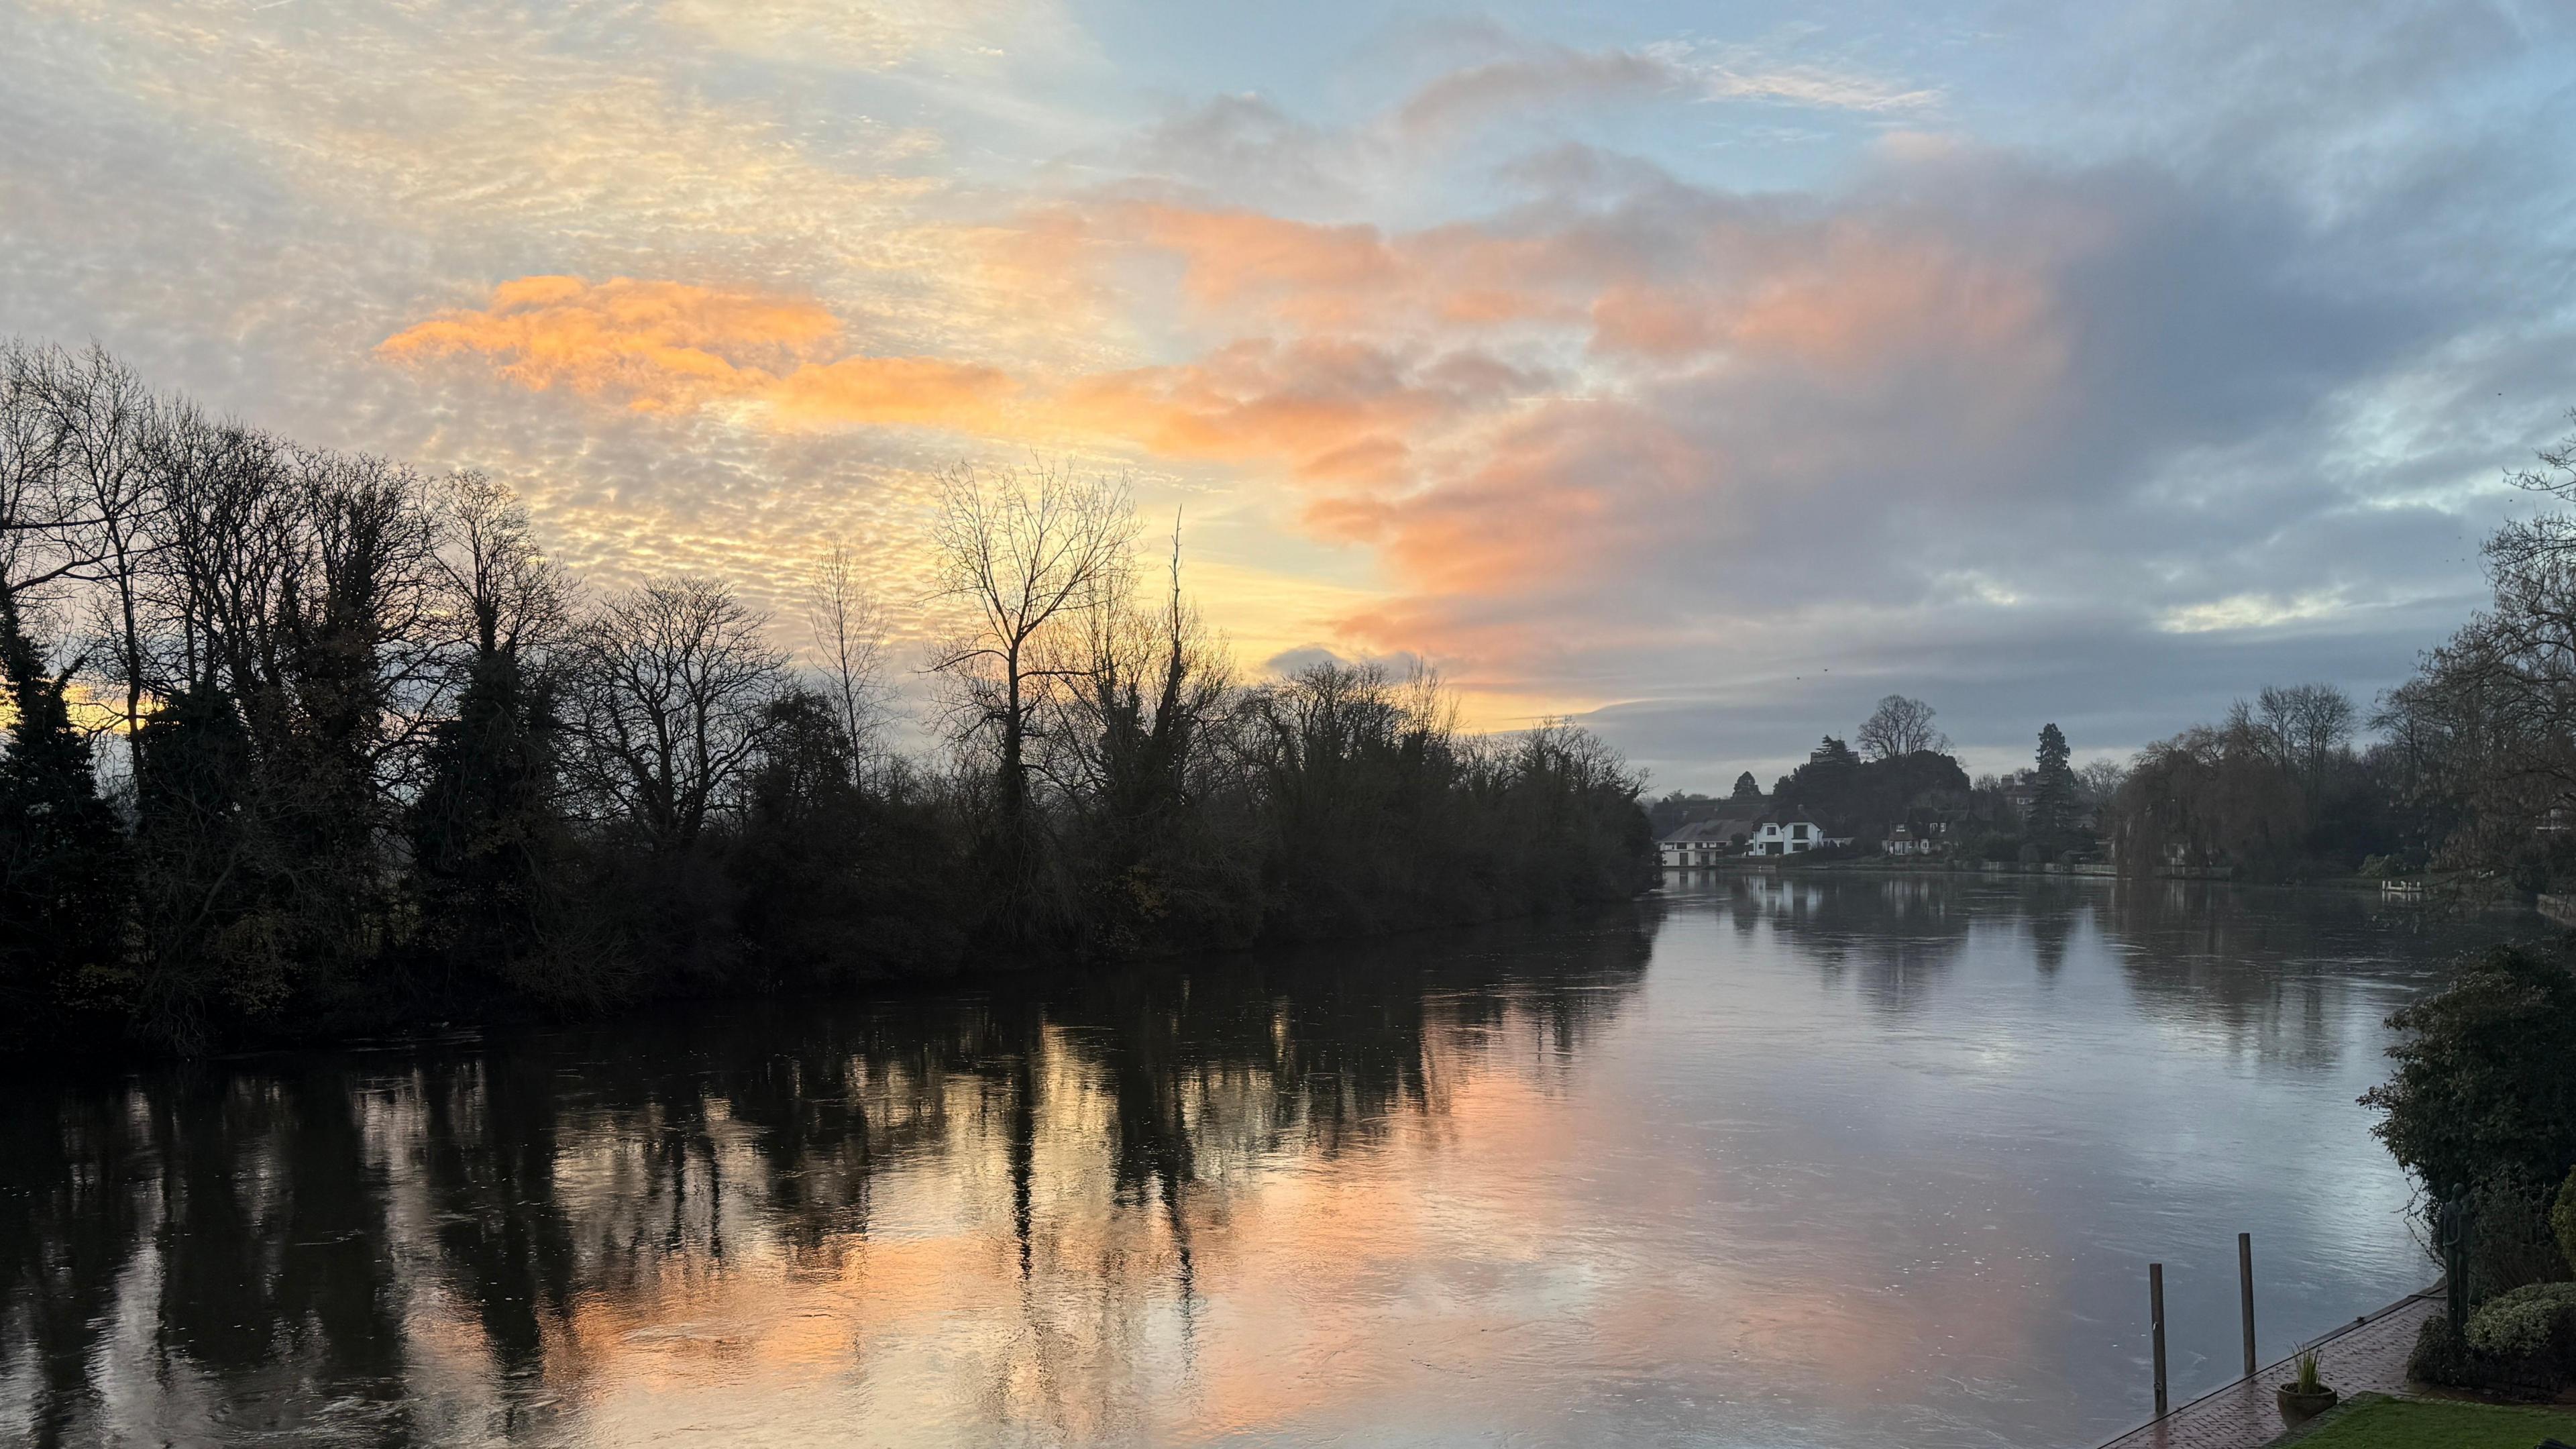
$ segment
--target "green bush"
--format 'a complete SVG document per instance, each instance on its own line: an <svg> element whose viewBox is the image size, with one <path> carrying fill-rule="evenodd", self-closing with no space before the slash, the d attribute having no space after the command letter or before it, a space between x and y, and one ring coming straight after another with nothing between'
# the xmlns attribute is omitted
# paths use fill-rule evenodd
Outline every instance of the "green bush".
<svg viewBox="0 0 2576 1449"><path fill-rule="evenodd" d="M2418 1341L2408 1360L2406 1375L2410 1381L2453 1387L2474 1387L2479 1381L2475 1361L2460 1333L2453 1329L2447 1316L2437 1314L2423 1322Z"/></svg>
<svg viewBox="0 0 2576 1449"><path fill-rule="evenodd" d="M2470 1348L2503 1360L2527 1360L2555 1351L2562 1355L2576 1345L2576 1283L2537 1283L2505 1293L2479 1308L2469 1319L2465 1335Z"/></svg>
<svg viewBox="0 0 2576 1449"><path fill-rule="evenodd" d="M2503 945L2461 963L2447 988L2392 1015L2388 1021L2402 1039L2389 1049L2397 1068L2390 1081L2364 1095L2363 1104L2385 1114L2375 1130L2397 1159L2433 1196L2447 1196L2460 1186L2508 1181L2536 1190L2561 1181L2576 1158L2576 1073L2566 1069L2576 1058L2576 978L2562 949Z"/></svg>

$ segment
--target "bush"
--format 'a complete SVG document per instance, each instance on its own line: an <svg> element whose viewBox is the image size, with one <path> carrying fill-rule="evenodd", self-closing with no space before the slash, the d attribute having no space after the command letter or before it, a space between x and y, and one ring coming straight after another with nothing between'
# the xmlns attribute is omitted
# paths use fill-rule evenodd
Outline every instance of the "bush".
<svg viewBox="0 0 2576 1449"><path fill-rule="evenodd" d="M2570 1277L2569 1266L2551 1225L2551 1189L2501 1177L2477 1184L2468 1195L2470 1218L2467 1269L2469 1301L2477 1305L2532 1284L2556 1283Z"/></svg>
<svg viewBox="0 0 2576 1449"><path fill-rule="evenodd" d="M2385 1114L2375 1130L2401 1164L2434 1195L2445 1196L2464 1185L2506 1180L2529 1187L2558 1183L2576 1163L2576 1075L2566 1065L2576 1059L2576 980L2561 954L2507 944L2463 964L2446 990L2391 1015L2388 1024L2403 1036L2389 1051L2399 1064L2390 1081L2364 1095L2361 1102Z"/></svg>
<svg viewBox="0 0 2576 1449"><path fill-rule="evenodd" d="M2480 1308L2470 1318L2465 1335L2470 1349L2497 1369L2489 1381L2496 1386L2555 1393L2576 1378L2576 1283L2534 1284L2500 1296Z"/></svg>
<svg viewBox="0 0 2576 1449"><path fill-rule="evenodd" d="M2410 1381L2452 1387L2476 1387L2483 1381L2472 1353L2460 1334L2453 1329L2447 1316L2438 1314L2423 1322L2416 1345L2409 1357L2406 1373Z"/></svg>
<svg viewBox="0 0 2576 1449"><path fill-rule="evenodd" d="M2471 1315L2465 1335L2452 1329L2447 1318L2439 1315L2424 1322L2406 1371L2411 1380L2450 1387L2517 1394L2554 1394L2576 1379L2576 1282L2531 1285L2496 1298Z"/></svg>
<svg viewBox="0 0 2576 1449"><path fill-rule="evenodd" d="M2504 1294L2488 1302L2470 1316L2465 1337L2470 1346L2483 1353L2506 1359L2529 1358L2540 1354L2576 1331L2576 1283L2556 1282L2529 1285Z"/></svg>

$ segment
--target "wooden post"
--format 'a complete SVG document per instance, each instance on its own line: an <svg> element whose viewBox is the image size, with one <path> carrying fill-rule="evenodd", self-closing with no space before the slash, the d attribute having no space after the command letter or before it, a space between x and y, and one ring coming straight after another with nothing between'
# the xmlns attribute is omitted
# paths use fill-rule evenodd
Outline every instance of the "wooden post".
<svg viewBox="0 0 2576 1449"><path fill-rule="evenodd" d="M2155 1417L2160 1420L2168 1414L2168 1390L2163 1285L2163 1266L2160 1262L2149 1264Z"/></svg>
<svg viewBox="0 0 2576 1449"><path fill-rule="evenodd" d="M2250 1244L2250 1233L2239 1232L2238 1249L2243 1336L2243 1359L2245 1376L2250 1379L2258 1371L2255 1305Z"/></svg>

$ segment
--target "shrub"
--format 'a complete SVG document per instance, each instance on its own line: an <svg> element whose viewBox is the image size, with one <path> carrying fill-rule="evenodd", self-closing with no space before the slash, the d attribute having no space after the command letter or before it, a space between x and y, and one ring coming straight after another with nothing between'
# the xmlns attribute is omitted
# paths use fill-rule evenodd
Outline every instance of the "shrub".
<svg viewBox="0 0 2576 1449"><path fill-rule="evenodd" d="M2488 1302L2470 1316L2465 1335L2470 1348L2499 1359L2526 1360L2554 1352L2562 1357L2576 1347L2576 1283L2538 1283L2508 1292Z"/></svg>
<svg viewBox="0 0 2576 1449"><path fill-rule="evenodd" d="M2416 1345L2409 1357L2406 1373L2410 1381L2452 1387L2475 1387L2481 1382L2473 1356L2461 1335L2453 1329L2447 1315L2437 1314L2423 1322Z"/></svg>
<svg viewBox="0 0 2576 1449"><path fill-rule="evenodd" d="M2478 1183L2469 1194L2470 1219L2467 1270L2470 1303L2479 1304L2528 1285L2554 1283L2571 1276L2551 1223L2552 1189L2507 1177L2497 1177Z"/></svg>
<svg viewBox="0 0 2576 1449"><path fill-rule="evenodd" d="M2403 1036L2390 1050L2398 1065L2390 1081L2369 1091L2361 1101L2385 1115L2375 1130L2402 1165L2436 1196L2463 1185L2506 1179L2532 1186L2559 1182L2576 1160L2576 1074L2565 1067L2576 1058L2576 979L2560 953L2507 945L2465 962L2445 990L2391 1015L2388 1023Z"/></svg>

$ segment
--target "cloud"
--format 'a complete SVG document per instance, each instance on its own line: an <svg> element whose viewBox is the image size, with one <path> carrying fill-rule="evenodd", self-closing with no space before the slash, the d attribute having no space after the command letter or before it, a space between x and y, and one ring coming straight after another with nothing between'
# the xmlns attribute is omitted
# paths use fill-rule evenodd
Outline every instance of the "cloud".
<svg viewBox="0 0 2576 1449"><path fill-rule="evenodd" d="M2284 625L2330 618L2343 611L2348 603L2339 591L2321 590L2287 598L2267 593L2240 593L2222 599L2168 609L2158 617L2158 627L2167 633L2190 634L2279 628Z"/></svg>
<svg viewBox="0 0 2576 1449"><path fill-rule="evenodd" d="M389 361L418 365L465 355L486 362L499 377L530 390L564 389L650 412L742 403L782 428L920 424L988 435L1042 438L1061 431L1131 442L1159 456L1285 463L1299 476L1332 479L1390 476L1409 453L1404 438L1514 390L1539 385L1531 375L1464 351L1421 359L1369 344L1321 339L1243 341L1182 365L1073 376L1039 389L994 366L921 357L821 356L843 326L816 302L677 282L542 276L501 283L483 308L449 310L399 331L376 348Z"/></svg>
<svg viewBox="0 0 2576 1449"><path fill-rule="evenodd" d="M1446 137L1490 122L1565 103L1594 104L1664 99L1690 101L1754 101L1873 114L1917 112L1939 104L1937 89L1897 85L1859 72L1812 64L1781 64L1746 46L1709 49L1679 42L1632 48L1582 49L1524 42L1511 45L1510 54L1450 71L1421 87L1391 112L1396 132L1414 139Z"/></svg>
<svg viewBox="0 0 2576 1449"><path fill-rule="evenodd" d="M380 355L406 362L471 353L493 361L504 378L539 391L559 386L587 395L617 395L641 411L685 406L769 384L776 370L810 356L837 337L841 324L815 302L668 282L616 278L595 284L570 276L533 276L502 283L484 308L451 310L405 329L379 344Z"/></svg>
<svg viewBox="0 0 2576 1449"><path fill-rule="evenodd" d="M1018 359L831 356L853 330L813 303L667 283L513 282L483 309L434 317L385 345L397 358L472 351L526 387L561 385L650 407L706 406L765 428L925 425L1000 443L1113 447L1158 468L1214 464L1284 487L1272 507L1314 541L1367 550L1385 590L1339 615L1323 644L1367 652L1421 651L1481 691L1580 702L1617 698L1669 660L1726 669L1730 632L1799 625L1809 601L1836 602L1818 630L1935 630L1962 609L2029 618L2120 588L2138 625L2219 633L2325 622L2386 592L2351 588L2329 555L2297 544L2331 500L2274 483L2281 448L2338 389L2377 376L2438 336L2417 300L2345 288L2328 295L2286 262L2342 244L2294 213L2197 195L2172 175L2132 165L2064 169L1958 146L1899 151L1842 192L1754 198L1642 174L1609 191L1409 231L1109 195L1051 203L990 238L995 255L1021 256L1037 236L1060 280L1119 310L1184 318L1173 360L1098 369L1026 367ZM2334 526L2345 546L2383 557L2395 540L2358 512ZM2210 557L2213 528L2245 540L2233 557Z"/></svg>
<svg viewBox="0 0 2576 1449"><path fill-rule="evenodd" d="M2297 644L2364 684L2403 664L2476 594L2475 538L2498 517L2496 472L2555 434L2576 382L2564 288L2570 153L2533 142L2576 40L2576 20L2548 6L2169 0L2084 27L1961 28L1929 12L1872 25L1654 43L1593 20L1384 48L1318 78L1317 56L1371 48L1381 21L1317 11L1284 46L1238 14L1095 41L1050 4L848 7L811 0L252 9L214 0L21 3L0 129L27 142L0 160L0 315L33 334L107 341L165 383L316 442L494 469L528 488L559 552L605 578L690 567L768 589L828 531L864 534L902 580L925 475L954 460L1046 450L1132 473L1157 509L1186 501L1217 617L1259 614L1259 650L1424 651L1502 711L1629 703L1628 720L1686 718L1704 702L1765 731L1826 671L1937 698L1947 720L1998 722L2063 688L2117 733L2122 654L2149 660L2163 711L2250 688Z"/></svg>
<svg viewBox="0 0 2576 1449"><path fill-rule="evenodd" d="M922 58L989 69L1014 48L1061 51L1076 43L1079 32L1059 5L1043 0L831 0L662 0L655 15L659 21L742 54L797 64L883 69Z"/></svg>

